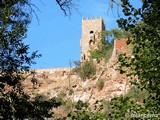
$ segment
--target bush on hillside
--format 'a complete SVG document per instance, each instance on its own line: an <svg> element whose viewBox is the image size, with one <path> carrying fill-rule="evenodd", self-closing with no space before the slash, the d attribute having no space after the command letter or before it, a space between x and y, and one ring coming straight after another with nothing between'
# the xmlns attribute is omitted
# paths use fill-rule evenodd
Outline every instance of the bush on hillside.
<svg viewBox="0 0 160 120"><path fill-rule="evenodd" d="M95 76L96 71L96 67L93 63L92 61L85 61L80 63L79 61L79 64L75 64L76 66L73 70L73 72L76 72L82 80L88 79L92 77L94 74Z"/></svg>

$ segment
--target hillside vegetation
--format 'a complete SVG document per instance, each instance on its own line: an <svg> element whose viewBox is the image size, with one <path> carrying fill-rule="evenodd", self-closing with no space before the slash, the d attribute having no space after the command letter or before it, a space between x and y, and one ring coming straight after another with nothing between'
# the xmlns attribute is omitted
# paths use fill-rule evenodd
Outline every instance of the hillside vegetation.
<svg viewBox="0 0 160 120"><path fill-rule="evenodd" d="M118 8L121 5L125 17L117 20L117 22L121 30L114 30L102 34L102 41L103 43L99 50L91 51L91 60L83 63L78 63L78 67L72 68L36 70L30 71L30 65L35 63L34 59L41 56L37 51L29 53L29 45L25 45L23 40L27 37L28 26L31 21L32 14L35 14L32 2L25 0L2 0L0 3L0 119L5 120L22 120L26 119L33 120L43 120L47 119L60 120L126 120L143 119L158 120L160 113L160 74L159 70L160 66L160 0L141 0L142 4L139 8L135 8L130 2L129 0L123 0L119 3L114 0L110 0L110 7L113 8L113 4L117 5ZM64 11L65 15L71 15L71 8L74 7L73 0L56 0L56 1L60 8ZM111 39L115 39L121 43L125 43L130 46L128 47L121 48L115 51L115 44L113 44L112 40L106 41L106 34Z"/></svg>
<svg viewBox="0 0 160 120"><path fill-rule="evenodd" d="M96 112L104 117L109 114L106 109L110 109L106 105L112 98L120 96L125 94L129 91L130 85L126 76L119 73L118 69L119 64L117 63L118 59L118 54L112 56L114 46L113 42L114 34L110 34L106 31L107 32L102 33L102 37L103 43L100 50L103 56L98 54L96 59L91 57L90 61L81 62L77 61L73 62L77 65L73 68L69 68L49 69L41 69L33 71L28 73L29 77L23 82L23 86L25 87L25 91L33 97L37 95L43 98L48 99L55 98L63 104L57 108L53 108L55 119L59 119L73 117L76 113L80 114L76 119L81 116L82 113L90 115L86 119L92 115L96 114ZM107 40L105 36L113 36L111 40ZM122 33L122 30L116 30L117 32ZM84 108L81 108L81 105L84 106ZM87 110L84 113L83 109ZM76 110L77 112L73 111ZM36 82L33 81L36 80ZM79 108L76 107L79 106Z"/></svg>

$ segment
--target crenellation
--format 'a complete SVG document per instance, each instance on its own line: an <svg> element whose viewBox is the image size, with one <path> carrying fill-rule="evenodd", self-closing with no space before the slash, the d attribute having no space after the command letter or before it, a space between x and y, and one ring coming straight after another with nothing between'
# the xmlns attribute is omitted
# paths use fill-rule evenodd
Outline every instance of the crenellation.
<svg viewBox="0 0 160 120"><path fill-rule="evenodd" d="M85 21L89 20L87 21L94 20L103 20L103 19L102 15L101 17L94 17L96 18L92 17L88 18L89 17L83 18L82 16L82 22L83 20Z"/></svg>

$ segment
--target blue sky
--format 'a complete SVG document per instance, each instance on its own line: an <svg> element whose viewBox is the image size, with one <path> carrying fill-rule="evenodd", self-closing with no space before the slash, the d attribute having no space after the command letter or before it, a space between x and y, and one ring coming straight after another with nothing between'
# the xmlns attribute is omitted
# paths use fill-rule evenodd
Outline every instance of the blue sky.
<svg viewBox="0 0 160 120"><path fill-rule="evenodd" d="M117 28L118 26L116 22L118 18L116 11L115 9L114 12L114 16L111 10L110 10L108 14L107 13L109 6L109 0L77 0L76 4L78 5L78 13L77 11L73 9L72 11L72 15L70 17L66 17L60 9L58 5L56 4L55 0L50 0L46 1L42 0L32 0L34 5L38 7L40 11L39 11L35 9L35 11L40 21L38 22L34 16L30 25L29 25L27 38L25 39L25 43L30 45L30 51L34 51L38 50L41 55L43 56L35 60L37 64L31 66L32 69L37 68L52 68L65 67L69 66L69 61L73 62L74 61L78 61L80 58L80 48L81 28L81 24L82 18L98 17L102 16L106 25L106 29L109 30L113 28Z"/></svg>

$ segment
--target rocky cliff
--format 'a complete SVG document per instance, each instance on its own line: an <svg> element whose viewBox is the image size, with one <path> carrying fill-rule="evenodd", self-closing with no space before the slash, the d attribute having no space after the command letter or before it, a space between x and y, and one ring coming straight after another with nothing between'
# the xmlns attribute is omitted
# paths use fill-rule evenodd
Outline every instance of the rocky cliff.
<svg viewBox="0 0 160 120"><path fill-rule="evenodd" d="M100 63L96 63L98 67L97 66L97 71L95 75L91 78L84 81L81 80L81 79L76 73L72 72L72 68L64 68L44 69L35 69L34 72L34 77L37 80L34 84L32 80L33 78L33 73L32 75L30 71L26 76L28 76L26 80L23 82L24 88L25 86L25 91L32 95L33 94L43 94L51 98L54 97L58 97L60 96L64 98L62 99L69 99L76 102L76 101L81 100L85 102L93 103L97 100L102 100L100 99L109 100L114 97L124 94L128 91L129 87L128 78L124 75L120 74L118 70L117 71L118 65L116 63L118 55L116 52L118 51L113 51L113 54L112 56L107 63L106 63L102 61ZM97 86L99 80L103 80L103 86L100 90ZM117 44L122 44L119 40L116 45L118 46L118 50L120 51L120 46Z"/></svg>

